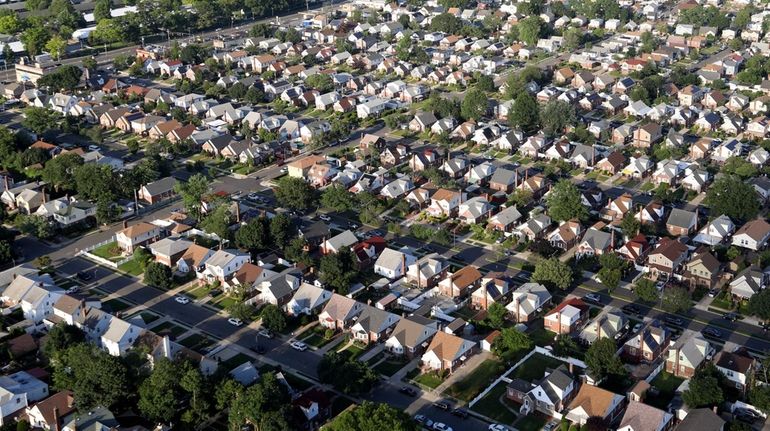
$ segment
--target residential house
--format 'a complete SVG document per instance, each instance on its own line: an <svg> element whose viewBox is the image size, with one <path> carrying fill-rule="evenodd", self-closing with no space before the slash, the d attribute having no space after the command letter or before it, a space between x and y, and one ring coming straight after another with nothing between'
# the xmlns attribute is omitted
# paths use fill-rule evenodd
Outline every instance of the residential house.
<svg viewBox="0 0 770 431"><path fill-rule="evenodd" d="M698 219L698 213L684 210L677 208L673 208L666 223L666 229L671 235L680 236L685 236L689 235L697 229Z"/></svg>
<svg viewBox="0 0 770 431"><path fill-rule="evenodd" d="M453 298L464 298L474 289L479 286L482 276L478 269L473 266L467 266L455 272L448 274L446 278L442 279L438 284L439 290L439 294Z"/></svg>
<svg viewBox="0 0 770 431"><path fill-rule="evenodd" d="M720 276L721 268L720 262L714 255L707 251L694 254L690 261L685 264L685 270L683 275L685 280L689 285L692 290L698 287L704 287L708 289L712 289L716 286Z"/></svg>
<svg viewBox="0 0 770 431"><path fill-rule="evenodd" d="M580 333L579 338L586 343L590 344L602 338L608 338L615 341L619 340L628 330L628 319L623 313L612 307L605 307L598 315L588 322Z"/></svg>
<svg viewBox="0 0 770 431"><path fill-rule="evenodd" d="M72 392L67 390L56 393L26 408L25 413L30 426L47 431L55 431L61 427L61 418L67 416L75 411L74 396Z"/></svg>
<svg viewBox="0 0 770 431"><path fill-rule="evenodd" d="M599 417L612 424L623 410L623 406L625 397L595 386L588 384L582 384L574 399L569 403L566 418L570 421L584 425L590 417Z"/></svg>
<svg viewBox="0 0 770 431"><path fill-rule="evenodd" d="M431 203L427 210L432 216L439 217L444 216L449 217L455 215L459 207L463 197L463 193L447 189L441 188L434 193L431 197Z"/></svg>
<svg viewBox="0 0 770 431"><path fill-rule="evenodd" d="M687 413L685 417L676 427L676 431L724 431L725 427L725 421L716 413L710 408L700 408L698 409L692 409Z"/></svg>
<svg viewBox="0 0 770 431"><path fill-rule="evenodd" d="M587 230L583 236L582 240L579 242L578 247L575 253L576 258L595 256L598 256L607 253L614 248L614 231L611 233L604 232L592 227Z"/></svg>
<svg viewBox="0 0 770 431"><path fill-rule="evenodd" d="M749 267L737 275L729 284L729 291L734 297L740 300L748 300L754 295L766 287L768 282L767 274L753 267Z"/></svg>
<svg viewBox="0 0 770 431"><path fill-rule="evenodd" d="M438 326L437 322L418 315L412 315L399 320L385 344L385 349L391 353L397 355L403 355L410 359L419 356L425 351L434 335L438 332Z"/></svg>
<svg viewBox="0 0 770 431"><path fill-rule="evenodd" d="M678 273L688 254L688 248L683 243L673 239L667 238L662 238L654 250L649 253L648 258L647 265L650 271L650 275L655 278L663 277L665 279L672 278L674 273Z"/></svg>
<svg viewBox="0 0 770 431"><path fill-rule="evenodd" d="M406 276L407 268L417 262L417 257L407 253L406 251L400 251L387 248L382 251L374 264L374 272L384 277L394 280Z"/></svg>
<svg viewBox="0 0 770 431"><path fill-rule="evenodd" d="M19 371L12 374L0 377L0 425L8 425L7 421L11 420L10 416L15 413L24 413L24 409L34 402L45 399L49 394L49 388L47 384L25 371Z"/></svg>
<svg viewBox="0 0 770 431"><path fill-rule="evenodd" d="M295 292L291 300L286 304L285 309L288 314L292 316L307 315L313 315L320 310L320 308L330 300L333 294L332 292L313 285L308 283L302 283Z"/></svg>
<svg viewBox="0 0 770 431"><path fill-rule="evenodd" d="M152 205L171 198L176 195L174 188L177 182L177 180L173 177L166 177L146 184L139 189L138 198Z"/></svg>
<svg viewBox="0 0 770 431"><path fill-rule="evenodd" d="M518 223L522 219L522 215L518 210L516 206L511 206L503 209L488 219L487 227L500 232L510 232Z"/></svg>
<svg viewBox="0 0 770 431"><path fill-rule="evenodd" d="M714 359L714 363L719 371L738 389L743 390L747 389L747 384L751 379L753 374L758 367L757 361L749 353L745 348L740 348L732 352L725 350L720 351Z"/></svg>
<svg viewBox="0 0 770 431"><path fill-rule="evenodd" d="M590 307L578 298L571 298L565 300L555 308L545 315L543 324L545 328L560 335L565 334L570 334L575 331L587 320Z"/></svg>
<svg viewBox="0 0 770 431"><path fill-rule="evenodd" d="M570 220L562 223L562 224L546 237L547 241L554 247L565 251L575 246L582 236L583 228L578 220Z"/></svg>
<svg viewBox="0 0 770 431"><path fill-rule="evenodd" d="M451 373L459 366L463 364L471 355L475 353L478 347L476 342L469 340L441 331L435 334L425 352L421 357L424 368L436 371L447 371Z"/></svg>
<svg viewBox="0 0 770 431"><path fill-rule="evenodd" d="M640 127L634 131L633 141L633 145L638 148L649 148L654 144L662 140L663 136L662 133L662 129L660 125L656 123L649 123Z"/></svg>
<svg viewBox="0 0 770 431"><path fill-rule="evenodd" d="M674 415L668 412L641 402L632 400L628 405L617 429L619 431L666 431L672 427L674 419Z"/></svg>
<svg viewBox="0 0 770 431"><path fill-rule="evenodd" d="M512 301L505 306L509 313L517 323L526 323L535 318L538 313L551 303L552 297L546 287L538 283L529 282L520 286L512 292Z"/></svg>
<svg viewBox="0 0 770 431"><path fill-rule="evenodd" d="M33 274L21 275L14 274L15 276L6 289L0 295L0 303L8 307L18 306L21 309L24 319L30 320L36 323L42 322L44 318L53 312L53 308L55 304L64 294L64 290L56 285L50 275L37 275Z"/></svg>
<svg viewBox="0 0 770 431"><path fill-rule="evenodd" d="M723 214L711 221L703 227L693 239L694 242L711 246L717 245L722 243L734 233L735 229L735 225L729 217Z"/></svg>
<svg viewBox="0 0 770 431"><path fill-rule="evenodd" d="M400 320L399 316L372 306L366 305L361 312L356 321L351 327L351 331L354 339L365 344L375 343L388 337L392 329Z"/></svg>
<svg viewBox="0 0 770 431"><path fill-rule="evenodd" d="M351 327L364 308L364 304L348 297L333 293L331 297L326 304L323 310L318 316L319 323L324 327L328 329L343 331Z"/></svg>
<svg viewBox="0 0 770 431"><path fill-rule="evenodd" d="M126 254L132 254L137 247L143 246L161 239L163 235L161 228L153 224L145 222L141 222L127 228L124 224L124 229L118 232L115 237L118 245Z"/></svg>
<svg viewBox="0 0 770 431"><path fill-rule="evenodd" d="M487 310L494 303L499 302L508 294L510 282L508 277L501 273L491 272L482 278L480 287L471 293L471 307L475 309L482 309Z"/></svg>
<svg viewBox="0 0 770 431"><path fill-rule="evenodd" d="M443 279L448 269L445 259L436 253L430 253L417 260L415 263L408 266L406 277L408 283L415 285L418 289L425 288L431 288L438 284L439 280Z"/></svg>
<svg viewBox="0 0 770 431"><path fill-rule="evenodd" d="M578 382L564 363L554 370L547 370L545 375L539 382L535 383L533 388L524 396L522 405L519 412L523 415L527 415L536 411L545 415L550 416L560 413L573 398L577 392Z"/></svg>
<svg viewBox="0 0 770 431"><path fill-rule="evenodd" d="M251 257L248 253L244 253L234 249L224 249L215 251L205 262L204 265L205 269L202 273L203 278L209 283L216 281L223 283L227 283L240 268L251 261Z"/></svg>
<svg viewBox="0 0 770 431"><path fill-rule="evenodd" d="M337 253L341 251L342 249L351 247L358 242L358 238L349 230L345 230L339 234L326 240L321 244L320 249L323 254Z"/></svg>
<svg viewBox="0 0 770 431"><path fill-rule="evenodd" d="M177 266L177 263L187 251L195 243L184 239L167 237L149 245L148 248L155 258L155 261L163 264L173 269Z"/></svg>
<svg viewBox="0 0 770 431"><path fill-rule="evenodd" d="M760 218L755 220L749 221L736 231L732 239L732 245L757 251L765 247L770 236L770 225L765 220Z"/></svg>
<svg viewBox="0 0 770 431"><path fill-rule="evenodd" d="M647 363L653 363L658 360L665 351L669 344L671 335L667 328L656 321L652 321L644 326L638 333L633 335L623 344L622 351L623 356L629 361L636 363L646 362Z"/></svg>
<svg viewBox="0 0 770 431"><path fill-rule="evenodd" d="M678 340L669 348L665 366L665 370L669 373L679 377L688 379L693 377L696 371L702 364L713 356L714 349L706 339L698 332L691 330L685 330Z"/></svg>

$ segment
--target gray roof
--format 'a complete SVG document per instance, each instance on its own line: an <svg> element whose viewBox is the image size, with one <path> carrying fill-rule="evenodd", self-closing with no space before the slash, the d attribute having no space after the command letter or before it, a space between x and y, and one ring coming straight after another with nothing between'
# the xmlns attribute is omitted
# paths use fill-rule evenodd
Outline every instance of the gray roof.
<svg viewBox="0 0 770 431"><path fill-rule="evenodd" d="M344 247L349 246L355 244L359 241L354 234L349 230L347 230L327 240L327 244L335 250L339 250Z"/></svg>
<svg viewBox="0 0 770 431"><path fill-rule="evenodd" d="M163 256L172 256L185 251L194 243L190 241L182 239L165 238L149 245L149 249L154 255L159 254Z"/></svg>
<svg viewBox="0 0 770 431"><path fill-rule="evenodd" d="M563 394L565 390L573 381L573 377L569 372L566 366L563 364L554 370L540 382L538 386L543 389L546 394L553 404L558 403L561 399L558 394L554 391L554 387L559 388Z"/></svg>
<svg viewBox="0 0 770 431"><path fill-rule="evenodd" d="M721 431L725 423L718 415L708 408L702 408L689 411L683 421L676 427L676 431Z"/></svg>
<svg viewBox="0 0 770 431"><path fill-rule="evenodd" d="M500 224L507 225L517 221L522 218L522 214L518 210L516 206L510 206L497 213L493 218L497 220Z"/></svg>
<svg viewBox="0 0 770 431"><path fill-rule="evenodd" d="M515 181L516 176L516 172L508 169L500 168L501 169L496 169L490 180L491 183L494 183L506 185L513 185Z"/></svg>
<svg viewBox="0 0 770 431"><path fill-rule="evenodd" d="M594 229L588 229L584 236L582 243L586 243L594 250L603 250L611 246L611 234L606 232L601 231Z"/></svg>
<svg viewBox="0 0 770 431"><path fill-rule="evenodd" d="M357 319L357 324L360 324L365 331L379 333L387 329L389 321L395 323L400 319L395 314L370 306L366 306Z"/></svg>
<svg viewBox="0 0 770 431"><path fill-rule="evenodd" d="M628 406L618 429L621 429L628 426L633 430L638 431L666 429L665 424L669 423L674 418L671 414L667 412L637 401L631 401Z"/></svg>
<svg viewBox="0 0 770 431"><path fill-rule="evenodd" d="M694 226L697 221L695 213L677 208L673 208L668 219L667 224L678 227L687 228Z"/></svg>
<svg viewBox="0 0 770 431"><path fill-rule="evenodd" d="M437 326L434 321L423 317L415 315L404 318L399 321L392 333L392 337L396 338L402 346L412 347L416 347L418 343L422 342L433 335L437 332Z"/></svg>
<svg viewBox="0 0 770 431"><path fill-rule="evenodd" d="M101 431L105 429L113 429L119 427L119 424L112 413L107 409L103 407L98 407L81 415L77 413L71 415L64 418L63 422L68 429L76 429L79 431Z"/></svg>

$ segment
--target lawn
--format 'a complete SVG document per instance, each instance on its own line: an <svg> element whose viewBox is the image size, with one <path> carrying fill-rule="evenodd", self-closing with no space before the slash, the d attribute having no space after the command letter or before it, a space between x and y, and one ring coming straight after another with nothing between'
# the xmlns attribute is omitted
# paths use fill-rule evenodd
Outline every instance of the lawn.
<svg viewBox="0 0 770 431"><path fill-rule="evenodd" d="M348 347L340 352L342 354L347 356L351 360L355 360L365 352L369 348L363 348L355 344L353 344Z"/></svg>
<svg viewBox="0 0 770 431"><path fill-rule="evenodd" d="M400 370L405 366L408 362L394 358L392 359L387 359L384 361L373 367L374 371L385 376L390 377Z"/></svg>
<svg viewBox="0 0 770 431"><path fill-rule="evenodd" d="M429 372L427 373L420 374L413 379L415 382L424 386L434 389L440 385L444 380L434 372Z"/></svg>
<svg viewBox="0 0 770 431"><path fill-rule="evenodd" d="M541 327L534 330L528 334L530 338L536 345L541 346L552 345L553 341L556 334Z"/></svg>
<svg viewBox="0 0 770 431"><path fill-rule="evenodd" d="M645 192L650 191L655 188L654 184L652 184L651 182L647 182L638 188L642 191Z"/></svg>
<svg viewBox="0 0 770 431"><path fill-rule="evenodd" d="M302 342L315 347L320 348L332 341L333 338L327 340L322 334L314 333L308 337L303 339Z"/></svg>
<svg viewBox="0 0 770 431"><path fill-rule="evenodd" d="M659 390L658 396L648 398L648 403L656 407L663 409L667 408L667 407L674 395L676 390L684 380L665 371L661 371L650 384Z"/></svg>
<svg viewBox="0 0 770 431"><path fill-rule="evenodd" d="M528 382L532 382L543 377L547 368L554 369L563 363L556 359L548 357L538 353L536 353L531 356L523 363L518 367L508 377L512 379L519 378Z"/></svg>
<svg viewBox="0 0 770 431"><path fill-rule="evenodd" d="M226 361L221 362L221 366L228 371L230 371L246 362L250 362L252 358L242 353L238 353Z"/></svg>
<svg viewBox="0 0 770 431"><path fill-rule="evenodd" d="M711 306L725 310L731 310L732 306L729 300L727 291L722 291L711 301Z"/></svg>
<svg viewBox="0 0 770 431"><path fill-rule="evenodd" d="M502 381L496 385L470 409L503 424L510 425L516 420L517 416L515 413L504 407L499 398L505 397L507 384ZM510 406L516 405L512 401L505 399L506 404Z"/></svg>
<svg viewBox="0 0 770 431"><path fill-rule="evenodd" d="M226 296L214 303L215 306L221 309L225 309L233 305L237 302L236 299Z"/></svg>
<svg viewBox="0 0 770 431"><path fill-rule="evenodd" d="M303 391L310 388L313 384L304 379L297 376L293 374L287 372L283 372L284 377L289 384L293 388L299 391Z"/></svg>
<svg viewBox="0 0 770 431"><path fill-rule="evenodd" d="M204 335L195 333L185 338L178 343L193 350L198 352L215 343L210 339Z"/></svg>
<svg viewBox="0 0 770 431"><path fill-rule="evenodd" d="M140 276L144 272L138 259L132 259L127 262L119 266L118 269L131 275L136 276Z"/></svg>
<svg viewBox="0 0 770 431"><path fill-rule="evenodd" d="M118 299L111 299L104 303L105 307L114 313L117 313L130 308L130 304L127 303Z"/></svg>
<svg viewBox="0 0 770 431"><path fill-rule="evenodd" d="M116 242L111 242L98 247L90 251L89 253L102 258L113 261L118 261L123 260L122 251Z"/></svg>
<svg viewBox="0 0 770 431"><path fill-rule="evenodd" d="M521 418L520 420L515 423L515 428L520 431L537 431L541 430L548 420L544 418L540 415L535 414L531 414Z"/></svg>
<svg viewBox="0 0 770 431"><path fill-rule="evenodd" d="M504 366L499 361L492 359L488 359L476 367L474 371L467 375L461 380L454 383L447 389L446 393L454 398L466 401L470 401L474 398L485 388L504 370Z"/></svg>
<svg viewBox="0 0 770 431"><path fill-rule="evenodd" d="M209 290L206 286L202 286L195 289L189 290L185 293L188 295L196 299L197 300L203 298L208 295L209 291Z"/></svg>
<svg viewBox="0 0 770 431"><path fill-rule="evenodd" d="M151 330L159 335L163 335L168 334L172 335L173 337L177 337L187 331L186 328L175 324L169 321L167 321L158 325Z"/></svg>

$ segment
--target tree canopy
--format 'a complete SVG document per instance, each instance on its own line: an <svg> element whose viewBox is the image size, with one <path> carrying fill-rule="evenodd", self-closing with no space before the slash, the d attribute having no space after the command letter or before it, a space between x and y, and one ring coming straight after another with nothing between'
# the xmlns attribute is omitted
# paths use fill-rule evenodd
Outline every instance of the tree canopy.
<svg viewBox="0 0 770 431"><path fill-rule="evenodd" d="M619 376L624 376L626 372L622 362L616 354L617 348L614 340L606 337L597 340L593 342L586 352L584 361L588 367L597 377L602 378L610 375Z"/></svg>
<svg viewBox="0 0 770 431"><path fill-rule="evenodd" d="M562 262L556 257L542 260L536 264L534 272L532 276L532 280L545 284L547 286L554 287L565 290L571 285L574 276L572 269L566 263Z"/></svg>
<svg viewBox="0 0 770 431"><path fill-rule="evenodd" d="M682 393L682 397L685 402L691 408L695 408L719 405L724 399L724 394L720 384L723 376L713 363L709 362L704 366L696 370L694 376L690 379L688 389Z"/></svg>
<svg viewBox="0 0 770 431"><path fill-rule="evenodd" d="M559 221L565 221L573 219L584 220L588 219L588 210L582 203L581 193L575 185L569 180L561 180L554 185L551 191L547 196L548 212L552 219Z"/></svg>
<svg viewBox="0 0 770 431"><path fill-rule="evenodd" d="M101 406L111 407L129 396L129 383L127 370L121 360L96 347L89 344L79 343L63 351L54 369L53 378L54 385L59 389L69 389L73 392L79 408L86 409Z"/></svg>
<svg viewBox="0 0 770 431"><path fill-rule="evenodd" d="M416 431L419 429L416 423L404 412L400 410L383 403L373 403L365 400L362 404L350 410L346 410L339 415L331 422L323 428L328 431L381 431L385 430L402 431Z"/></svg>
<svg viewBox="0 0 770 431"><path fill-rule="evenodd" d="M756 192L751 185L734 176L723 176L715 181L709 188L706 195L706 204L710 206L712 214L724 214L736 221L746 221L754 218L759 213L760 205Z"/></svg>
<svg viewBox="0 0 770 431"><path fill-rule="evenodd" d="M355 359L350 358L344 354L333 351L325 355L319 363L318 370L319 382L327 384L331 384L338 390L350 394L361 394L369 391L378 380L377 376L366 364Z"/></svg>
<svg viewBox="0 0 770 431"><path fill-rule="evenodd" d="M282 178L278 182L278 186L275 190L275 196L279 203L286 208L302 210L314 207L316 199L315 190L306 182L302 179L287 176Z"/></svg>

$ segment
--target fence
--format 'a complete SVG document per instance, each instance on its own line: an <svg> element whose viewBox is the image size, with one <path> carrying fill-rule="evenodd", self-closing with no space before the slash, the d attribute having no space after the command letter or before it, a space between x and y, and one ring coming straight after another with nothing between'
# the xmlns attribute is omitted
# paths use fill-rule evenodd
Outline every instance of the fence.
<svg viewBox="0 0 770 431"><path fill-rule="evenodd" d="M114 261L107 259L101 257L91 253L90 252L95 249L104 245L115 242L115 235L109 239L96 244L90 246L78 251L76 255L82 255L89 259L94 261L102 265L115 269L133 259L133 256L129 256L119 261Z"/></svg>
<svg viewBox="0 0 770 431"><path fill-rule="evenodd" d="M658 364L650 373L645 379L646 383L651 383L658 375L661 372L665 369L665 361L663 361Z"/></svg>

